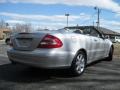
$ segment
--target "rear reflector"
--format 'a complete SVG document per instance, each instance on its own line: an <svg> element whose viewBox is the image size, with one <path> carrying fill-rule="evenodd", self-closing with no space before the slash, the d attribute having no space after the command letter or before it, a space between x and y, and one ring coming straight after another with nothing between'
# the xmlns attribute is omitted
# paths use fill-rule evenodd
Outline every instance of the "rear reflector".
<svg viewBox="0 0 120 90"><path fill-rule="evenodd" d="M58 38L54 36L47 34L41 41L38 47L39 48L58 48L62 47L63 44L61 40Z"/></svg>

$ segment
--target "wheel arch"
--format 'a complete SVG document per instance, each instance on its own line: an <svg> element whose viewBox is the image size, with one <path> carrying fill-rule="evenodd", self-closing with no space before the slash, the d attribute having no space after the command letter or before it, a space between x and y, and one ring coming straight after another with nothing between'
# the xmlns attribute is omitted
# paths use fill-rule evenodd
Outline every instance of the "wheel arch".
<svg viewBox="0 0 120 90"><path fill-rule="evenodd" d="M111 46L109 48L109 53L112 48L113 53L114 51L114 45L112 43Z"/></svg>
<svg viewBox="0 0 120 90"><path fill-rule="evenodd" d="M112 44L110 48L112 48L114 52L114 46L113 44Z"/></svg>
<svg viewBox="0 0 120 90"><path fill-rule="evenodd" d="M86 50L82 48L83 49L78 50L78 53L81 51L85 53L86 58L87 60L87 51Z"/></svg>
<svg viewBox="0 0 120 90"><path fill-rule="evenodd" d="M81 49L77 51L71 64L70 70L72 71L74 75L78 75L77 76L82 74L84 71L86 66L87 60L87 53L85 49ZM80 52L84 53L86 59L85 64L84 70L80 73L79 74L76 72L74 72L75 68L75 65L76 59L75 59L79 53L82 53Z"/></svg>
<svg viewBox="0 0 120 90"><path fill-rule="evenodd" d="M75 55L74 58L77 56L80 51L84 52L85 53L86 61L87 64L87 51L83 48L82 48L78 50ZM71 66L73 62L75 60L73 59L71 64Z"/></svg>

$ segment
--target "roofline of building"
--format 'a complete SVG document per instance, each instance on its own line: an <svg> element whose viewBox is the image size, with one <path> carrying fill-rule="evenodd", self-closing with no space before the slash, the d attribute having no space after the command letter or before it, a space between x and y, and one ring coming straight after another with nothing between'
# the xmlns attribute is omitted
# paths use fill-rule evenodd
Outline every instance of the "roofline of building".
<svg viewBox="0 0 120 90"><path fill-rule="evenodd" d="M98 27L97 26L70 26L68 27L64 27L67 28L78 28L78 29L82 27L90 27L95 29L101 33L105 34L108 35L106 34L111 35L115 35L120 36L120 33L112 30L110 29L109 29L103 27L99 27L100 28L106 29L112 32L113 33L115 34L113 34L109 33L111 34L105 33L104 32L97 29Z"/></svg>

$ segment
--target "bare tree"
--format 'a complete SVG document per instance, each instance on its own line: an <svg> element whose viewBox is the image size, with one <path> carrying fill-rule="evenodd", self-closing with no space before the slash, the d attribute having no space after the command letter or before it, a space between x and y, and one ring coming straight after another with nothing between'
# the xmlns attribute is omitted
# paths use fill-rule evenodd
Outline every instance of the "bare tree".
<svg viewBox="0 0 120 90"><path fill-rule="evenodd" d="M0 28L8 28L6 27L10 25L7 23L6 23L2 18L0 21Z"/></svg>
<svg viewBox="0 0 120 90"><path fill-rule="evenodd" d="M32 28L31 24L16 24L13 28L13 33L26 32L31 32Z"/></svg>

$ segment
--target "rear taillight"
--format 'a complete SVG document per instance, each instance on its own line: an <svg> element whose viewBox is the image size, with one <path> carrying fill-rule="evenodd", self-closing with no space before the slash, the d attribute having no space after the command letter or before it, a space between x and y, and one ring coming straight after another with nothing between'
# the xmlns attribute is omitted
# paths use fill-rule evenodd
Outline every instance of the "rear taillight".
<svg viewBox="0 0 120 90"><path fill-rule="evenodd" d="M62 47L63 44L61 40L58 38L54 36L47 34L41 41L38 47L39 48L58 48Z"/></svg>

